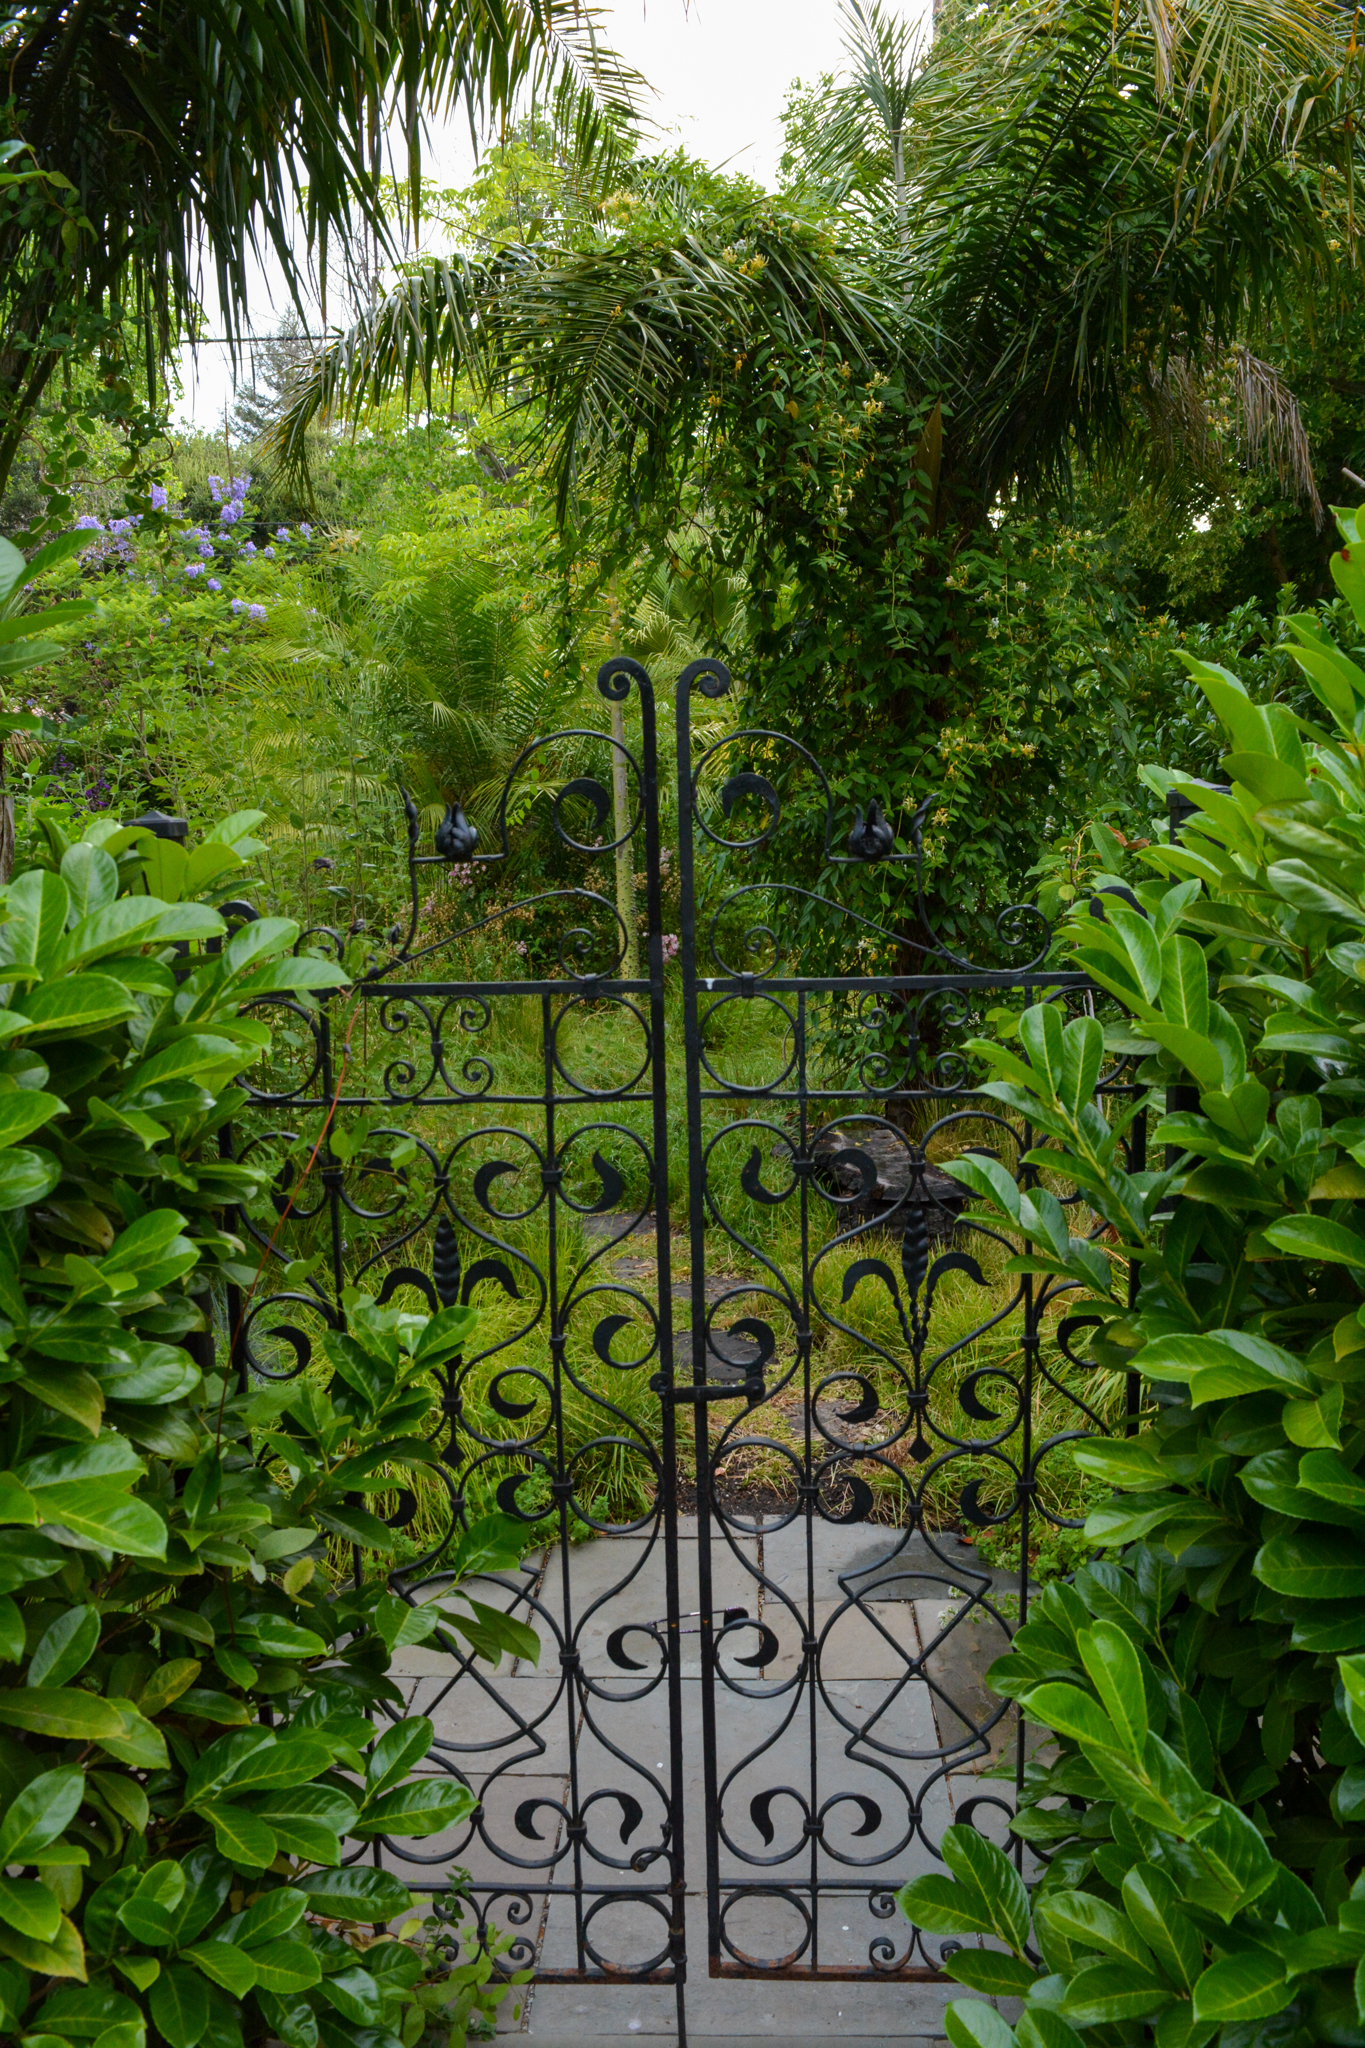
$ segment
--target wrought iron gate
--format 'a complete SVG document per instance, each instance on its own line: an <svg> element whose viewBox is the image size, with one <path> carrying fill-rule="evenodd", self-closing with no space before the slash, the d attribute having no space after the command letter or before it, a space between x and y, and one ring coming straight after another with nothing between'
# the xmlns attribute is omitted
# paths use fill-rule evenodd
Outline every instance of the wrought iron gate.
<svg viewBox="0 0 1365 2048"><path fill-rule="evenodd" d="M980 1778L993 1762L1022 1768L1025 1735L980 1676L1025 1613L1039 1528L1058 1525L1047 1465L1073 1436L1114 1425L1073 1346L1093 1318L1060 1316L1054 1285L999 1273L1012 1244L960 1219L961 1191L934 1161L971 1146L1026 1177L1030 1132L978 1093L958 1040L986 999L1088 1001L1084 978L1048 967L1050 931L1034 909L997 920L998 958L977 966L933 932L921 892L914 931L895 934L868 913L862 874L881 863L919 878L925 806L895 840L870 791L845 814L814 757L781 734L718 727L694 742L694 710L724 701L730 680L720 663L693 663L676 686L676 788L662 789L654 691L642 667L618 657L597 678L604 699L628 709L639 738L576 731L535 741L512 769L484 840L452 809L423 852L417 810L407 801L409 913L379 941L320 929L299 945L371 950L350 994L289 1010L278 1033L292 1067L258 1086L241 1148L279 1153L273 1217L248 1219L270 1272L239 1318L240 1368L269 1381L300 1374L350 1283L415 1306L476 1300L481 1350L452 1363L444 1389L437 1497L398 1496L390 1518L404 1552L392 1582L413 1602L435 1594L455 1521L495 1504L528 1523L522 1572L481 1590L534 1625L541 1659L491 1670L452 1642L399 1654L408 1707L434 1718L432 1766L466 1776L481 1804L456 1838L382 1852L415 1888L439 1891L460 1866L501 1970L534 1965L539 1981L675 1982L705 1959L711 1974L936 1978L943 1958L896 1915L895 1888L932 1861L949 1819L1002 1828L1012 1787ZM627 930L600 870L623 845L643 859L645 966L626 977ZM500 884L546 808L553 872L522 898ZM838 913L858 972L796 972L828 935ZM627 767L630 817L612 838L611 759ZM513 946L550 968L507 977Z"/></svg>

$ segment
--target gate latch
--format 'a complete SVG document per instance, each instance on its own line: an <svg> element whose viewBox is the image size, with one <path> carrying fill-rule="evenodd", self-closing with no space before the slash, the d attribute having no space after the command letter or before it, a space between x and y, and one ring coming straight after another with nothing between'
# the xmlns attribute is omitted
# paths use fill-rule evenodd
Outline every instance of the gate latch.
<svg viewBox="0 0 1365 2048"><path fill-rule="evenodd" d="M699 1385L691 1382L670 1384L663 1373L656 1373L649 1381L650 1390L666 1401L691 1404L719 1400L745 1398L752 1407L765 1399L766 1387L761 1375L747 1376L741 1380L724 1382L708 1381Z"/></svg>

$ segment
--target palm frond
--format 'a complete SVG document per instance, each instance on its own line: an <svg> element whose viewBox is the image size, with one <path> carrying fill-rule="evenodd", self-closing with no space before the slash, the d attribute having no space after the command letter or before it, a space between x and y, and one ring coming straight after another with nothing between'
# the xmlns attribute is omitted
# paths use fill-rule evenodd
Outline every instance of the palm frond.
<svg viewBox="0 0 1365 2048"><path fill-rule="evenodd" d="M892 348L885 307L867 281L840 260L827 235L771 204L746 207L666 242L627 239L579 252L515 246L486 264L433 262L405 280L371 316L329 345L279 424L272 448L284 465L297 469L306 459L305 435L319 415L351 416L398 393L409 406L419 392L430 405L434 382L462 374L536 412L531 449L553 476L560 519L567 518L575 480L585 463L603 464L618 491L653 489L680 451L706 441L710 398L737 375L737 364L762 346L823 348L861 361Z"/></svg>
<svg viewBox="0 0 1365 2048"><path fill-rule="evenodd" d="M10 8L2 30L14 124L45 172L60 172L78 198L74 210L33 204L24 185L0 195L0 405L0 482L34 407L77 332L121 353L125 314L142 329L151 384L175 334L193 328L203 296L203 266L212 267L228 338L237 345L256 263L273 256L300 311L311 265L325 269L329 248L350 262L361 227L380 251L397 255L396 225L386 210L382 158L389 132L402 133L416 190L424 124L431 112L463 102L475 129L509 115L519 96L557 94L561 118L574 123L584 148L622 132L640 82L606 47L598 13L583 0L285 0L202 0L194 8L165 8L149 0L30 1Z"/></svg>

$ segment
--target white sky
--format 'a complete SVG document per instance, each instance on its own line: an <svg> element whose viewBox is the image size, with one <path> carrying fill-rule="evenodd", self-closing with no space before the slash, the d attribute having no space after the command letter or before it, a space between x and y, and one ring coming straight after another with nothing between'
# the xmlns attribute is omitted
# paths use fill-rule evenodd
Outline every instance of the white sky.
<svg viewBox="0 0 1365 2048"><path fill-rule="evenodd" d="M666 143L677 142L698 158L743 172L764 184L773 183L782 140L779 117L786 90L795 77L810 82L840 66L843 35L836 0L627 0L606 10L606 31L618 52L642 74L655 93L644 105ZM204 345L195 364L187 351L183 362L184 396L178 412L182 422L209 429L220 427L233 395L227 349ZM469 172L468 134L454 125L446 137L437 139L428 167L430 174L457 183ZM270 335L288 301L278 283L264 276L253 311L254 332ZM922 0L907 0L907 12L926 13Z"/></svg>

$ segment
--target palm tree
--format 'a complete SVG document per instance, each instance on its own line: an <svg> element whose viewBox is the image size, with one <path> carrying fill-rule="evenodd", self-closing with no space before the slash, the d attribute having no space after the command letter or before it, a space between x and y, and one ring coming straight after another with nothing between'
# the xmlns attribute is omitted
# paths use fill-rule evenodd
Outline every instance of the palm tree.
<svg viewBox="0 0 1365 2048"><path fill-rule="evenodd" d="M130 381L141 369L155 410L159 367L174 336L194 327L206 262L214 275L230 342L241 337L252 257L271 251L301 312L309 267L325 277L328 253L361 246L358 229L392 252L395 234L383 205L388 137L402 138L413 202L420 185L422 125L430 112L463 104L473 125L507 116L519 94L552 92L584 149L612 138L629 115L634 79L602 44L593 10L578 0L263 0L70 0L16 4L2 27L11 132L30 154L0 177L0 490L27 425L57 371L99 357L72 410L130 419L137 408Z"/></svg>
<svg viewBox="0 0 1365 2048"><path fill-rule="evenodd" d="M769 202L738 204L663 235L615 234L588 248L511 247L489 262L452 260L415 270L369 317L329 345L278 430L278 446L298 461L307 425L321 414L352 414L396 392L429 400L434 380L462 370L532 408L564 517L585 464L628 505L704 472L707 447L739 395L739 365L764 350L900 361L914 385L946 402L942 503L973 524L1003 486L1056 487L1079 456L1145 431L1142 402L1171 362L1250 335L1278 298L1308 277L1329 283L1336 263L1323 224L1323 199L1348 201L1361 94L1350 15L1295 0L1193 0L1176 10L1154 1L1115 14L1108 0L1036 0L948 20L922 67L870 0L848 17L862 56L836 128L851 152L880 150L890 170L868 217L827 225Z"/></svg>

